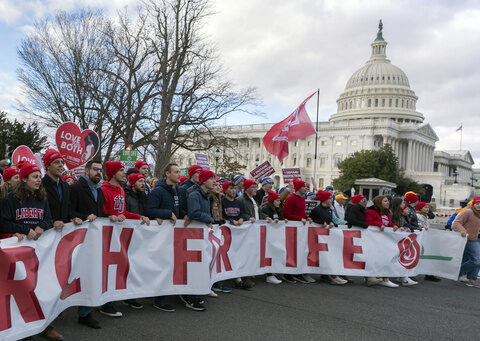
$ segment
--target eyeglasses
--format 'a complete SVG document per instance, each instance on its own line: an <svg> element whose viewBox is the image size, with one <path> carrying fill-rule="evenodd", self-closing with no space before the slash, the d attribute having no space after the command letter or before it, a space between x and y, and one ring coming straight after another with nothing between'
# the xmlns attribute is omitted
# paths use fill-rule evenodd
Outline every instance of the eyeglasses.
<svg viewBox="0 0 480 341"><path fill-rule="evenodd" d="M362 202L367 202L367 200L366 199L362 199Z"/></svg>
<svg viewBox="0 0 480 341"><path fill-rule="evenodd" d="M90 168L94 171L100 171L101 173L102 169L103 168L95 167Z"/></svg>

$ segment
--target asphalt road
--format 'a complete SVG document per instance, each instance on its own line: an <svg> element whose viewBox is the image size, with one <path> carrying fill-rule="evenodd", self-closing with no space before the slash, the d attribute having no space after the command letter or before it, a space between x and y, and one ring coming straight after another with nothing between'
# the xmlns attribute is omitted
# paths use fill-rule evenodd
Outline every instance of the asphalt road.
<svg viewBox="0 0 480 341"><path fill-rule="evenodd" d="M66 340L266 340L445 340L478 340L480 336L480 289L469 288L459 283L444 279L438 283L424 281L422 276L418 276L419 285L411 287L388 288L384 287L365 287L361 278L355 278L355 283L337 286L321 282L310 284L295 284L285 283L274 285L265 283L265 276L256 276L257 285L251 291L235 290L229 294L220 294L218 298L206 298L206 312L197 312L186 308L177 297L169 297L167 301L175 307L176 313L166 313L152 308L152 299L139 299L144 306L143 310L133 310L117 301L117 306L125 315L121 318L110 318L95 312L95 317L102 323L102 329L94 330L77 323L76 308L68 308L54 323L55 328L63 334ZM42 339L36 335L35 340Z"/></svg>

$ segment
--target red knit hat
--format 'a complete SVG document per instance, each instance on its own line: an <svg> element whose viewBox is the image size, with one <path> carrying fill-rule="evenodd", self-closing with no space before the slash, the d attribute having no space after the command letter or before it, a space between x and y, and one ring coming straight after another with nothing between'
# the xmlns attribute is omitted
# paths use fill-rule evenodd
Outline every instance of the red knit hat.
<svg viewBox="0 0 480 341"><path fill-rule="evenodd" d="M21 179L25 178L25 177L34 172L40 172L40 168L36 165L32 164L28 162L25 162L22 166L19 174Z"/></svg>
<svg viewBox="0 0 480 341"><path fill-rule="evenodd" d="M357 204L364 199L365 199L367 198L363 195L360 194L353 196L351 200L353 202L351 203Z"/></svg>
<svg viewBox="0 0 480 341"><path fill-rule="evenodd" d="M472 206L475 204L480 202L480 196L477 196L473 198L472 202Z"/></svg>
<svg viewBox="0 0 480 341"><path fill-rule="evenodd" d="M107 177L108 181L109 180L119 171L123 168L124 168L124 165L119 161L107 161L105 164L105 170Z"/></svg>
<svg viewBox="0 0 480 341"><path fill-rule="evenodd" d="M203 168L201 166L197 165L193 165L188 168L188 177L190 178L197 172L203 170Z"/></svg>
<svg viewBox="0 0 480 341"><path fill-rule="evenodd" d="M269 191L268 196L267 198L268 202L272 202L277 199L280 199L280 197L277 193L273 191Z"/></svg>
<svg viewBox="0 0 480 341"><path fill-rule="evenodd" d="M19 174L19 170L18 170L14 168L8 167L4 169L3 176L3 180L6 181L7 181L12 177L18 174Z"/></svg>
<svg viewBox="0 0 480 341"><path fill-rule="evenodd" d="M61 177L63 181L66 181L67 179L71 179L75 180L73 176L68 174L66 175L64 175Z"/></svg>
<svg viewBox="0 0 480 341"><path fill-rule="evenodd" d="M245 191L252 186L258 184L254 181L255 180L245 179L243 183L243 187Z"/></svg>
<svg viewBox="0 0 480 341"><path fill-rule="evenodd" d="M142 166L147 165L148 167L148 163L142 160L139 160L135 162L134 166L137 170L141 168Z"/></svg>
<svg viewBox="0 0 480 341"><path fill-rule="evenodd" d="M225 192L231 184L233 187L234 185L232 181L226 181L226 182L222 184L223 193L224 192Z"/></svg>
<svg viewBox="0 0 480 341"><path fill-rule="evenodd" d="M128 176L128 181L130 185L131 186L132 186L139 180L143 178L144 180L145 178L146 177L142 174L137 173L133 173Z"/></svg>
<svg viewBox="0 0 480 341"><path fill-rule="evenodd" d="M211 178L215 178L215 173L209 170L205 170L198 166L201 169L199 175L199 185L201 185L206 181ZM189 169L190 170L191 166ZM193 172L192 175L194 174Z"/></svg>
<svg viewBox="0 0 480 341"><path fill-rule="evenodd" d="M296 178L296 179L293 180L294 190L296 192L301 188L305 186L306 186L306 182L305 182L301 180Z"/></svg>
<svg viewBox="0 0 480 341"><path fill-rule="evenodd" d="M63 156L57 151L53 149L48 149L45 153L43 157L43 161L45 169L47 169L50 164L55 160L59 158L63 160Z"/></svg>
<svg viewBox="0 0 480 341"><path fill-rule="evenodd" d="M188 177L183 175L180 176L180 180L179 184L182 184L186 179L187 181Z"/></svg>
<svg viewBox="0 0 480 341"><path fill-rule="evenodd" d="M415 203L415 202L419 201L418 195L412 192L410 192L405 195L405 202L409 204Z"/></svg>
<svg viewBox="0 0 480 341"><path fill-rule="evenodd" d="M424 207L429 204L425 203L427 202L418 202L416 206L416 210L419 211Z"/></svg>
<svg viewBox="0 0 480 341"><path fill-rule="evenodd" d="M331 193L327 191L319 190L316 194L316 199L320 201L320 202L324 202L333 197L332 193Z"/></svg>

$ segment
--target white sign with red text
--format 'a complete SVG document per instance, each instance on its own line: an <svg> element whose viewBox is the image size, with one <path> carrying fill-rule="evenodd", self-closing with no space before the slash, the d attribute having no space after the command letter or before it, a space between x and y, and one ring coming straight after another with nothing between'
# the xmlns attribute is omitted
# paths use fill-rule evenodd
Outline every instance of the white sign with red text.
<svg viewBox="0 0 480 341"><path fill-rule="evenodd" d="M62 232L48 230L36 241L25 240L19 243L13 238L0 240L0 340L14 340L39 333L64 310L71 306L98 306L106 302L132 298L182 294L208 294L213 283L220 280L267 273L309 273L360 276L397 277L431 274L451 279L457 279L466 239L456 233L434 230L413 233L386 231L382 232L377 228L359 229L342 227L329 230L316 225L304 226L301 222L257 223L246 223L238 227L230 225L216 226L212 229L194 221L186 229L180 219L174 227L167 221L160 226L154 221L149 227L131 220L112 224L108 219L100 218L95 221L75 228L72 223L66 224Z"/></svg>

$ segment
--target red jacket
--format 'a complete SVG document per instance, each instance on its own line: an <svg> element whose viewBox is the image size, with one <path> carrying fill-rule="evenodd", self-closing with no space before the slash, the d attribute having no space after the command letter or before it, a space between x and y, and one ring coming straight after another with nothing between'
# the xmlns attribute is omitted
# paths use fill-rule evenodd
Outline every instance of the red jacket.
<svg viewBox="0 0 480 341"><path fill-rule="evenodd" d="M385 224L382 220L382 218L379 211L375 208L369 207L365 212L365 220L366 224L373 226L377 226L379 227L384 226L389 227L393 227L394 225L391 220L391 217L389 213L387 215L388 220L388 224Z"/></svg>
<svg viewBox="0 0 480 341"><path fill-rule="evenodd" d="M104 194L104 205L103 210L105 214L118 216L123 214L127 219L140 219L142 215L132 213L125 210L125 194L123 188L120 186L115 186L106 181L102 184L101 188Z"/></svg>
<svg viewBox="0 0 480 341"><path fill-rule="evenodd" d="M287 198L284 203L283 214L285 219L299 221L303 219L307 219L308 218L305 212L305 208L306 206L305 201L305 197L301 197L292 192Z"/></svg>

